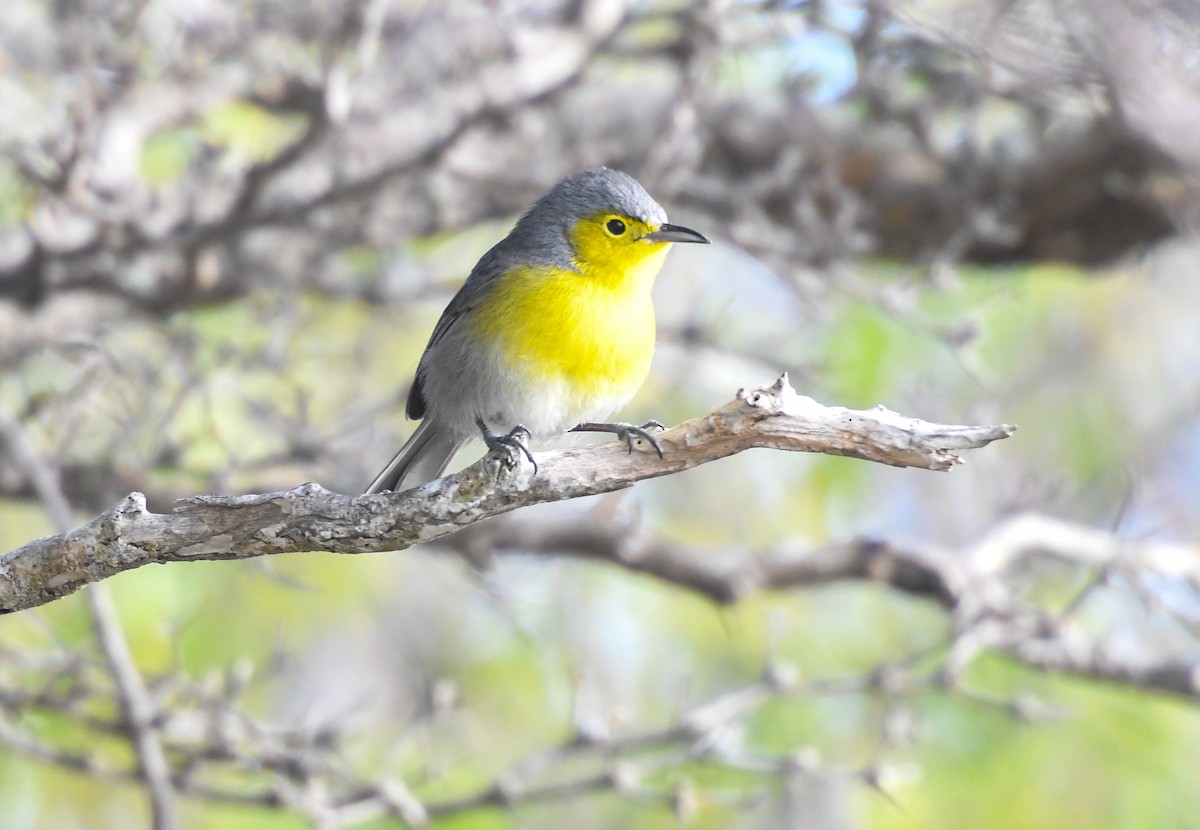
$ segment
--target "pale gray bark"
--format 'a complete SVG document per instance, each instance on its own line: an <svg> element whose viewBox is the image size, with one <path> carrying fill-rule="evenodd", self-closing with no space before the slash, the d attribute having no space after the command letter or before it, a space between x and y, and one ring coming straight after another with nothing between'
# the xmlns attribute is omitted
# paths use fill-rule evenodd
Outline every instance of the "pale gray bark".
<svg viewBox="0 0 1200 830"><path fill-rule="evenodd" d="M200 496L183 500L170 515L149 512L143 494L135 493L82 527L63 535L39 539L0 557L0 613L38 606L121 572L148 564L210 559L240 559L279 553L316 550L349 553L401 550L440 538L475 522L525 506L615 491L645 479L672 474L755 447L849 456L901 467L947 470L961 461L956 452L976 448L1013 434L1014 426L951 426L905 417L879 407L864 411L824 406L795 392L784 376L771 386L739 393L735 399L704 417L685 422L657 437L665 453L662 460L645 446L632 453L618 442L539 453L536 472L526 463L509 472L492 457L461 472L408 492L354 497L337 494L311 483L283 492L236 496Z"/></svg>

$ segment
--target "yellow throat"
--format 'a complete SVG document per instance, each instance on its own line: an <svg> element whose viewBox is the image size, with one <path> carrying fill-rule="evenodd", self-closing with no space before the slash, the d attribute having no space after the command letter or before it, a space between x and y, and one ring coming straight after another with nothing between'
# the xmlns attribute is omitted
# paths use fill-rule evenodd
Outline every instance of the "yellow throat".
<svg viewBox="0 0 1200 830"><path fill-rule="evenodd" d="M576 253L575 270L548 265L518 265L501 275L486 302L478 307L475 318L476 333L497 350L497 356L526 383L565 383L572 399L567 406L582 413L603 402L624 403L639 389L648 372L655 346L655 322L651 296L652 285L663 264L670 244L642 241L636 237L654 229L625 217L633 232L619 240L605 234L603 222L585 220L577 224L571 240Z"/></svg>

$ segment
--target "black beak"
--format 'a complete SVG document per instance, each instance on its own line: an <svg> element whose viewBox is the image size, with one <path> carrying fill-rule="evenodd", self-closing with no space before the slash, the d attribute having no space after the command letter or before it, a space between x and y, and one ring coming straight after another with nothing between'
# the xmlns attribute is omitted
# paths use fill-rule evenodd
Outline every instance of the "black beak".
<svg viewBox="0 0 1200 830"><path fill-rule="evenodd" d="M710 240L698 232L682 226L670 224L663 224L658 230L642 236L640 239L653 242L696 243L709 244Z"/></svg>

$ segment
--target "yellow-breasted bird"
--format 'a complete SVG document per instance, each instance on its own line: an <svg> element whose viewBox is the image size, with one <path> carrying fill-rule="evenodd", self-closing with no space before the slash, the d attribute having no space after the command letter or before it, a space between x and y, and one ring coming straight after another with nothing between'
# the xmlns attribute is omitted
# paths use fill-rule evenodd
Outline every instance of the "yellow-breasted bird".
<svg viewBox="0 0 1200 830"><path fill-rule="evenodd" d="M646 424L602 423L634 396L648 374L655 343L655 322L650 290L672 242L708 243L702 233L667 223L665 211L632 176L601 166L567 176L528 210L508 235L481 258L441 316L422 355L407 401L406 416L423 420L406 444L369 486L366 493L406 489L440 477L461 445L479 435L491 450L506 449L513 464L520 452L533 461L523 438L549 438L570 431L612 432L632 445L633 435L645 438L662 455Z"/></svg>

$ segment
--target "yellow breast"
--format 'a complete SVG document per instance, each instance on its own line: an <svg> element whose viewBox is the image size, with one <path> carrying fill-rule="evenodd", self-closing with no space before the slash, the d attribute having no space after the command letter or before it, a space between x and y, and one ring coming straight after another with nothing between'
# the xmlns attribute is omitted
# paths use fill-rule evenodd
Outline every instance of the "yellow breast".
<svg viewBox="0 0 1200 830"><path fill-rule="evenodd" d="M669 246L662 245L650 255L621 267L582 269L583 273L545 266L515 268L498 278L491 294L472 314L477 336L497 350L496 359L514 374L516 381L534 385L563 387L570 399L562 402L569 414L584 417L597 406L618 406L638 391L649 370L655 343L655 324L650 289Z"/></svg>

